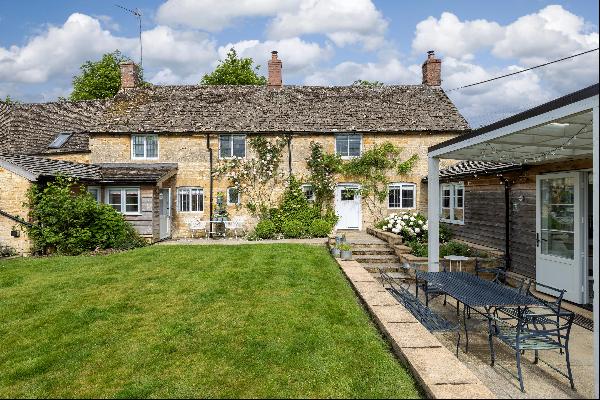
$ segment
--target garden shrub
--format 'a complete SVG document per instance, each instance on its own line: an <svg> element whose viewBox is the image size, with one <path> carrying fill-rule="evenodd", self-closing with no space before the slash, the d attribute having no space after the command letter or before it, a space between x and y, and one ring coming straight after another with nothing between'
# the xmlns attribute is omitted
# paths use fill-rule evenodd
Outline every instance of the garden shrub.
<svg viewBox="0 0 600 400"><path fill-rule="evenodd" d="M282 232L286 238L299 238L305 235L306 230L305 226L301 221L297 220L290 220L288 221L284 221L282 225Z"/></svg>
<svg viewBox="0 0 600 400"><path fill-rule="evenodd" d="M428 253L428 244L426 243L415 241L410 241L405 244L411 249L410 254L411 254L418 257L427 257Z"/></svg>
<svg viewBox="0 0 600 400"><path fill-rule="evenodd" d="M310 236L315 237L325 237L331 233L333 228L333 224L328 221L324 219L316 219L311 222L311 224L309 228L309 232Z"/></svg>
<svg viewBox="0 0 600 400"><path fill-rule="evenodd" d="M467 256L467 257L472 256L472 252L470 248L466 244L454 241L450 241L440 246L440 258L448 255Z"/></svg>
<svg viewBox="0 0 600 400"><path fill-rule="evenodd" d="M254 232L257 237L261 239L271 239L275 237L276 233L276 229L275 225L273 221L268 219L264 219L259 221L255 228Z"/></svg>
<svg viewBox="0 0 600 400"><path fill-rule="evenodd" d="M308 200L303 192L299 181L295 177L291 176L287 187L282 197L279 207L270 209L269 212L269 218L274 224L277 233L282 233L287 237L299 237L312 235L310 228L315 220L325 220L329 225L328 234L336 223L338 218L332 208L327 208L323 213L321 207ZM301 227L301 232L297 233L297 225ZM299 221L299 224L294 223Z"/></svg>
<svg viewBox="0 0 600 400"><path fill-rule="evenodd" d="M439 227L439 237L440 243L444 243L448 242L452 239L453 235L453 233L448 225L440 222Z"/></svg>
<svg viewBox="0 0 600 400"><path fill-rule="evenodd" d="M450 255L464 256L468 257L477 256L466 244L459 242L455 241L451 241L440 245L439 252L440 258ZM419 257L427 257L428 253L428 244L423 242L411 241L405 244L411 249L411 254Z"/></svg>
<svg viewBox="0 0 600 400"><path fill-rule="evenodd" d="M127 249L143 246L146 242L123 217L108 205L99 203L85 190L74 191L75 180L63 177L58 177L55 182L50 182L43 188L33 187L29 190L27 204L32 225L26 227L29 237L32 241L34 253L45 253L53 251L67 255L74 255L97 249Z"/></svg>

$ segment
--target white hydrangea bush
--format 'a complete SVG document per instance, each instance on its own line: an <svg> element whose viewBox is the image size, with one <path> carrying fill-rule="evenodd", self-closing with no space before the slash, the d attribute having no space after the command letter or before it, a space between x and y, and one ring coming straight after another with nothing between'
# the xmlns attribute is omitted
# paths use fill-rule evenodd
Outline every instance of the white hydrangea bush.
<svg viewBox="0 0 600 400"><path fill-rule="evenodd" d="M384 218L384 219L380 224L383 230L397 234L402 236L405 241L413 241L426 242L428 237L428 222L426 217L419 213L407 213L409 212L399 214L393 213Z"/></svg>

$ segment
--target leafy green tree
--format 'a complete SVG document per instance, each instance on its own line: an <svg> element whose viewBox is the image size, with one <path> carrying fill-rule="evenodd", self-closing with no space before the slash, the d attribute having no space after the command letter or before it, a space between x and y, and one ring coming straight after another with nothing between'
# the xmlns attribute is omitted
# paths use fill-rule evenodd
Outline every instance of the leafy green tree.
<svg viewBox="0 0 600 400"><path fill-rule="evenodd" d="M384 86L384 83L379 81L371 81L359 79L359 80L354 81L352 85L353 86L369 87L376 88Z"/></svg>
<svg viewBox="0 0 600 400"><path fill-rule="evenodd" d="M212 73L204 75L201 81L202 85L266 85L267 81L266 77L258 74L259 65L253 66L254 62L252 58L239 58L234 48L231 48L225 60L220 60L220 63Z"/></svg>
<svg viewBox="0 0 600 400"><path fill-rule="evenodd" d="M7 94L4 100L0 100L1 101L7 104L20 104L21 102L19 100L11 98L11 96Z"/></svg>
<svg viewBox="0 0 600 400"><path fill-rule="evenodd" d="M116 95L120 88L121 83L120 68L119 63L130 60L119 51L115 50L114 52L103 55L101 60L97 61L86 61L80 68L81 74L73 78L73 91L68 99L75 101L80 100L88 100L110 98Z"/></svg>

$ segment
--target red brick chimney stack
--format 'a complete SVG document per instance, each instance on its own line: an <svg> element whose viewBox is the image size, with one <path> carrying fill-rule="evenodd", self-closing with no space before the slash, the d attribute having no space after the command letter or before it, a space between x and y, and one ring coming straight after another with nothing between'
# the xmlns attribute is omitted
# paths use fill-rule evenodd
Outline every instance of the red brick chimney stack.
<svg viewBox="0 0 600 400"><path fill-rule="evenodd" d="M125 90L137 87L139 83L139 71L137 65L132 61L125 61L120 63L121 81L121 90Z"/></svg>
<svg viewBox="0 0 600 400"><path fill-rule="evenodd" d="M441 60L436 58L433 50L427 52L428 55L426 60L422 66L422 83L429 86L441 86Z"/></svg>
<svg viewBox="0 0 600 400"><path fill-rule="evenodd" d="M278 51L271 51L271 60L268 61L268 87L277 88L282 87L282 61L278 59Z"/></svg>

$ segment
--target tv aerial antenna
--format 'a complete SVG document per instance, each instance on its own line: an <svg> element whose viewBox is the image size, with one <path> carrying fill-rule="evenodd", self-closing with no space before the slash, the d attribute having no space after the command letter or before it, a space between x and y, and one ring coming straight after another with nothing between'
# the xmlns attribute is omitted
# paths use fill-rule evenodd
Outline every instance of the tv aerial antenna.
<svg viewBox="0 0 600 400"><path fill-rule="evenodd" d="M138 7L134 10L125 7L118 4L114 5L130 13L138 19L139 33L140 58L140 68L142 68L143 57L142 40L142 27L141 23L142 19L142 14Z"/></svg>

